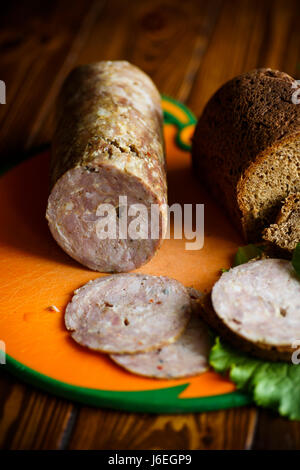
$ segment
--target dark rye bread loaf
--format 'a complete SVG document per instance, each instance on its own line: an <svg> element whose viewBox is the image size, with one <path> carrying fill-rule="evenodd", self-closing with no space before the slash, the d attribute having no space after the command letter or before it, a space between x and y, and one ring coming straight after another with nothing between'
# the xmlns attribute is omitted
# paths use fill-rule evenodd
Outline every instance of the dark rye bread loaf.
<svg viewBox="0 0 300 470"><path fill-rule="evenodd" d="M210 191L224 206L249 241L256 241L261 238L262 229L274 221L282 200L290 194L300 190L300 104L296 104L297 100L291 98L297 94L300 87L295 80L285 73L269 69L258 69L235 78L224 85L215 93L206 106L199 120L194 134L192 152L194 167Z"/></svg>
<svg viewBox="0 0 300 470"><path fill-rule="evenodd" d="M295 193L288 196L280 210L275 223L270 225L270 227L266 228L263 233L263 238L267 241L273 244L280 249L291 253L296 248L296 244L300 242L300 193Z"/></svg>

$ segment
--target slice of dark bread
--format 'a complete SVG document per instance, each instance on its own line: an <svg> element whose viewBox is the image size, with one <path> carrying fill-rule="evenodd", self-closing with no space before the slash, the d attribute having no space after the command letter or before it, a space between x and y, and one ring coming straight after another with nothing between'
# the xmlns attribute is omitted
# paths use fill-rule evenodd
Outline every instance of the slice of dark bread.
<svg viewBox="0 0 300 470"><path fill-rule="evenodd" d="M291 253L296 248L296 244L300 242L300 192L292 194L286 198L280 210L275 223L271 225L263 231L263 238L267 241L273 244L280 249L285 250Z"/></svg>
<svg viewBox="0 0 300 470"><path fill-rule="evenodd" d="M300 85L290 76L282 72L269 69L258 69L235 78L224 85L215 93L206 106L198 122L193 139L192 154L194 167L202 180L220 203L224 205L230 215L249 241L259 241L262 230L274 221L282 200L290 194L300 191L300 106L294 98L299 96Z"/></svg>

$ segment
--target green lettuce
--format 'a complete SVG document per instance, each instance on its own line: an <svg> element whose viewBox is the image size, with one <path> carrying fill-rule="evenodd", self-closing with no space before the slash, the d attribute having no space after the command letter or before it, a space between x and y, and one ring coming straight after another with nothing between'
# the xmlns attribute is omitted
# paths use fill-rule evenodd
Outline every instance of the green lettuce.
<svg viewBox="0 0 300 470"><path fill-rule="evenodd" d="M281 362L274 362L262 360L250 357L246 354L236 350L226 344L217 337L215 343L211 351L209 361L213 368L218 372L224 375L229 373L229 378L236 384L237 389L249 394L255 403L260 406L270 408L276 411L281 415L287 417L292 420L300 420L300 367L296 364Z"/></svg>
<svg viewBox="0 0 300 470"><path fill-rule="evenodd" d="M286 362L273 362L255 358L248 355L233 348L218 338L215 338L215 343L211 351L209 361L211 366L219 373L226 375L233 381L238 389L248 394L258 406L270 408L276 411L281 415L287 417L292 420L300 420L300 367L296 364ZM245 263L254 258L260 257L263 251L261 248L255 245L248 245L239 248L234 260L234 266ZM296 272L300 277L300 242L293 254L292 264ZM295 356L296 362L300 362L295 348Z"/></svg>
<svg viewBox="0 0 300 470"><path fill-rule="evenodd" d="M246 263L252 259L256 258L261 257L261 256L263 252L262 248L258 247L259 246L252 244L248 244L250 245L243 246L238 248L237 252L234 259L234 266L237 266Z"/></svg>

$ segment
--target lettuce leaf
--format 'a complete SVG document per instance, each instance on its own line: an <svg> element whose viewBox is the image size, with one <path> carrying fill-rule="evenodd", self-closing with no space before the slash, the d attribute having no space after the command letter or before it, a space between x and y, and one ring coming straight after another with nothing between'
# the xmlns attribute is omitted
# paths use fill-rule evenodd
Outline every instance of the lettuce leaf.
<svg viewBox="0 0 300 470"><path fill-rule="evenodd" d="M250 245L243 246L238 248L237 252L235 255L233 263L233 267L243 264L255 258L260 258L263 253L263 249L258 246L253 244L248 244ZM227 272L231 269L227 268L221 268L220 272L222 273Z"/></svg>
<svg viewBox="0 0 300 470"><path fill-rule="evenodd" d="M276 411L281 415L287 417L292 420L300 420L300 367L296 364L280 362L272 362L253 358L244 353L236 350L226 344L217 337L215 343L211 351L209 361L213 368L218 372L222 374L229 374L230 379L236 384L238 390L248 393L256 404L263 407L271 408Z"/></svg>
<svg viewBox="0 0 300 470"><path fill-rule="evenodd" d="M252 259L256 258L261 256L263 252L262 248L258 247L259 246L252 244L248 244L250 245L243 246L238 248L237 252L234 259L234 267L242 264L246 263Z"/></svg>

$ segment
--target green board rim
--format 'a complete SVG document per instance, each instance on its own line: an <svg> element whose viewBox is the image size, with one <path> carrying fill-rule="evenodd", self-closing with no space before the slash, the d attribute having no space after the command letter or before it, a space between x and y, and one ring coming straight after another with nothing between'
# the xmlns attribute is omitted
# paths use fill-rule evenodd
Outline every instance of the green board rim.
<svg viewBox="0 0 300 470"><path fill-rule="evenodd" d="M123 411L155 413L175 413L203 411L211 411L247 405L251 403L249 396L237 391L226 394L191 398L181 398L177 397L188 387L189 382L177 386L151 390L135 391L115 391L87 388L70 384L60 381L36 371L19 362L10 356L6 354L6 366L11 373L25 382L49 393L77 402L97 407L110 408Z"/></svg>

